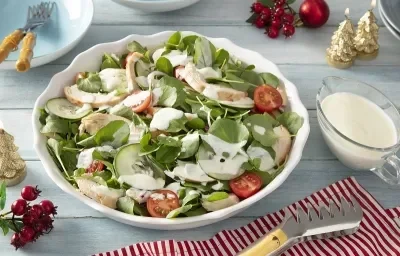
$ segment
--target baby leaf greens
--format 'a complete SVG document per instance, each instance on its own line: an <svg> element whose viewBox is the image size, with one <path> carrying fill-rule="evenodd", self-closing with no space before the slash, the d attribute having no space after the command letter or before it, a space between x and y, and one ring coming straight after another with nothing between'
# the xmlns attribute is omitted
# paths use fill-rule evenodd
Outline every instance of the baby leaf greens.
<svg viewBox="0 0 400 256"><path fill-rule="evenodd" d="M297 113L283 110L284 83L272 73L258 71L263 68L239 60L228 50L213 44L211 39L196 35L190 35L176 31L157 48L148 48L136 41L129 43L124 54L104 53L98 71L79 73L76 83L65 88L65 98L51 99L40 112L41 133L47 137L47 148L56 165L70 183L82 193L103 205L131 215L171 218L196 216L235 205L242 199L249 197L268 184L283 170L290 151L292 141L305 121ZM268 95L272 92L279 101L265 109L260 108L257 101Z"/></svg>

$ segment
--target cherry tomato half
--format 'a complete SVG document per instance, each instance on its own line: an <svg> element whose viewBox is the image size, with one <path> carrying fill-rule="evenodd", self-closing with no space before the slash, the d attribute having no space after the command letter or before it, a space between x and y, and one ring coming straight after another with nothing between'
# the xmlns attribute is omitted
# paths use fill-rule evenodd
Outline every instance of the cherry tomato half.
<svg viewBox="0 0 400 256"><path fill-rule="evenodd" d="M173 191L167 190L157 190L151 194L147 201L147 209L149 213L152 217L163 218L165 218L171 211L180 207L179 204L179 200L177 195Z"/></svg>
<svg viewBox="0 0 400 256"><path fill-rule="evenodd" d="M97 171L102 171L104 168L104 164L102 162L98 161L94 160L96 161L93 161L91 165L87 168L86 167L86 172L89 173L93 173Z"/></svg>
<svg viewBox="0 0 400 256"><path fill-rule="evenodd" d="M229 182L230 187L234 194L241 198L247 198L253 195L260 190L260 189L262 185L262 180L260 176L254 173L250 172L245 172L245 173Z"/></svg>
<svg viewBox="0 0 400 256"><path fill-rule="evenodd" d="M282 105L283 101L282 97L278 90L277 90L271 86L267 85L263 85L257 87L254 92L254 99L255 105L258 111L263 112L270 112L274 110L279 108Z"/></svg>
<svg viewBox="0 0 400 256"><path fill-rule="evenodd" d="M144 93L149 93L146 91L142 91L138 90L140 91L136 91L132 94L134 95L136 94L139 100L136 101L134 105L130 106L133 112L138 113L140 113L144 111L151 105L152 99L152 94L149 94L149 96L145 98L144 99L141 95L140 97L139 94ZM132 95L128 97L133 97Z"/></svg>

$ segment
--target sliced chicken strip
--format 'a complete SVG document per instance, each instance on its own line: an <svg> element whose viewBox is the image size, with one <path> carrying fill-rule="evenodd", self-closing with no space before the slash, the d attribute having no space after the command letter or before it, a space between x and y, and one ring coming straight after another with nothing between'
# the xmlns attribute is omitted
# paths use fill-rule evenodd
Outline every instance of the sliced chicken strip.
<svg viewBox="0 0 400 256"><path fill-rule="evenodd" d="M121 189L117 189L109 188L106 186L97 183L89 179L85 178L77 178L76 180L79 189L82 193L98 202L103 205L108 207L114 209L116 208L116 204L117 202L120 197L124 196L125 192L125 191Z"/></svg>
<svg viewBox="0 0 400 256"><path fill-rule="evenodd" d="M190 62L185 67L179 66L175 71L175 75L180 78L185 80L187 84L189 84L192 88L198 92L202 93L206 96L212 99L223 101L236 101L247 97L247 93L239 91L234 89L212 84L208 84L203 77L197 70L194 64Z"/></svg>
<svg viewBox="0 0 400 256"><path fill-rule="evenodd" d="M275 164L278 165L282 164L286 157L289 153L291 148L291 136L289 132L283 125L276 127L273 129L274 133L278 136L278 139L272 147L275 152Z"/></svg>
<svg viewBox="0 0 400 256"><path fill-rule="evenodd" d="M128 90L130 93L137 90L140 90L140 88L136 80L136 76L135 67L136 62L140 60L143 56L143 54L136 52L134 52L129 55L128 56L126 60L126 74L128 85Z"/></svg>
<svg viewBox="0 0 400 256"><path fill-rule="evenodd" d="M120 120L125 121L128 125L132 122L131 121L123 117L117 116L117 115L98 113L94 113L85 117L81 120L81 124L79 128L80 133L86 132L85 131L91 135L93 135L99 130L108 124L113 121Z"/></svg>
<svg viewBox="0 0 400 256"><path fill-rule="evenodd" d="M90 104L92 108L99 108L105 106L113 106L119 103L127 97L129 93L125 93L116 95L116 91L107 94L95 93L89 93L78 89L77 84L72 86L68 86L64 88L64 92L66 97L71 103L75 105L82 106L85 104Z"/></svg>

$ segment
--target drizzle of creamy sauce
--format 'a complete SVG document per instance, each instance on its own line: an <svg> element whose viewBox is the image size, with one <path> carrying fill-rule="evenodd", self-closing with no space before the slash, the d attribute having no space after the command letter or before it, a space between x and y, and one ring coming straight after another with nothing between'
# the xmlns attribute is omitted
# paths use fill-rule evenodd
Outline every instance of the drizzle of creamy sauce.
<svg viewBox="0 0 400 256"><path fill-rule="evenodd" d="M141 104L150 96L150 92L148 91L140 91L139 93L133 94L127 97L122 103L124 106L131 107L137 106Z"/></svg>
<svg viewBox="0 0 400 256"><path fill-rule="evenodd" d="M77 114L83 113L89 110L92 110L92 108L90 104L86 103L84 104L83 105L83 106L76 111L76 115Z"/></svg>
<svg viewBox="0 0 400 256"><path fill-rule="evenodd" d="M263 148L250 146L247 150L247 153L250 158L253 159L259 158L261 160L259 169L262 171L266 171L272 169L275 165L274 159L271 156L268 151Z"/></svg>
<svg viewBox="0 0 400 256"><path fill-rule="evenodd" d="M158 87L159 88L154 88L152 91L153 95L152 100L152 106L156 106L158 103L159 99L163 93L163 90L162 89Z"/></svg>
<svg viewBox="0 0 400 256"><path fill-rule="evenodd" d="M117 93L117 91L115 90L107 94L97 93L90 93L82 91L78 89L77 85L74 85L70 87L70 94L74 96L73 97L78 99L84 103L104 102L105 103L112 100Z"/></svg>
<svg viewBox="0 0 400 256"><path fill-rule="evenodd" d="M167 187L166 185L166 189L170 190L176 193L177 195L178 193L178 192L181 188L181 186L179 182L172 182L174 183L170 183Z"/></svg>
<svg viewBox="0 0 400 256"><path fill-rule="evenodd" d="M154 190L163 188L164 184L165 184L165 180L158 178L156 179L153 177L144 173L135 173L137 174L127 175L121 175L118 179L119 184L124 182L137 189L146 190Z"/></svg>
<svg viewBox="0 0 400 256"><path fill-rule="evenodd" d="M196 71L202 75L203 79L212 78L222 78L222 74L220 70L215 70L211 67L204 67L206 68L199 69Z"/></svg>
<svg viewBox="0 0 400 256"><path fill-rule="evenodd" d="M152 192L147 190L143 190L132 188L131 188L126 191L126 195L130 197L136 201L140 204L145 203L150 196Z"/></svg>
<svg viewBox="0 0 400 256"><path fill-rule="evenodd" d="M266 131L266 129L264 127L256 125L254 125L254 127L253 127L255 132L261 135L264 135Z"/></svg>
<svg viewBox="0 0 400 256"><path fill-rule="evenodd" d="M182 118L184 114L182 111L172 108L163 108L156 112L150 124L150 129L165 130L167 130L170 124L170 121Z"/></svg>
<svg viewBox="0 0 400 256"><path fill-rule="evenodd" d="M188 113L184 113L184 114L188 120L191 120L199 117L198 116L197 114Z"/></svg>
<svg viewBox="0 0 400 256"><path fill-rule="evenodd" d="M96 185L98 186L93 186L89 189L95 193L102 196L102 197L107 196L112 198L117 199L123 196L123 190L117 189L108 188L107 186L101 185Z"/></svg>
<svg viewBox="0 0 400 256"><path fill-rule="evenodd" d="M166 74L162 72L158 71L154 71L150 73L147 77L147 83L149 87L151 86L153 88L158 87L158 82L157 84L158 80L154 77L159 76L166 76Z"/></svg>
<svg viewBox="0 0 400 256"><path fill-rule="evenodd" d="M146 126L136 125L132 122L129 126L130 130L130 134L128 140L128 144L132 144L139 143L142 137L143 136L146 129Z"/></svg>
<svg viewBox="0 0 400 256"><path fill-rule="evenodd" d="M228 158L232 158L239 153L243 155L246 155L242 149L245 144L246 146L247 140L244 140L238 143L230 143L226 142L218 137L215 136L211 134L206 134L208 135L200 135L202 140L206 142L207 144L211 146L217 156L221 156L221 158L225 152L229 155Z"/></svg>
<svg viewBox="0 0 400 256"><path fill-rule="evenodd" d="M88 149L84 149L78 156L77 168L83 168L85 169L89 167L93 162L93 152L96 150L102 152L112 152L114 149L110 146L105 145L107 146L96 147Z"/></svg>
<svg viewBox="0 0 400 256"><path fill-rule="evenodd" d="M163 200L165 199L165 195L160 193L154 193L150 195L150 198L154 200Z"/></svg>
<svg viewBox="0 0 400 256"><path fill-rule="evenodd" d="M222 184L219 180L218 183L212 186L211 188L214 190L221 190L223 187L224 186L223 183Z"/></svg>
<svg viewBox="0 0 400 256"><path fill-rule="evenodd" d="M193 57L189 56L188 56L186 51L182 52L178 50L173 50L170 52L164 55L161 54L167 49L164 48L163 48L156 50L153 54L153 59L156 64L157 60L161 57L164 57L168 59L174 68L175 67L181 65L185 66L187 63L193 61Z"/></svg>
<svg viewBox="0 0 400 256"><path fill-rule="evenodd" d="M102 84L102 89L107 92L110 92L118 88L127 88L127 84L126 71L123 69L108 68L99 72L99 76L101 80Z"/></svg>
<svg viewBox="0 0 400 256"><path fill-rule="evenodd" d="M188 163L184 163L184 164L176 166L173 170L173 174L184 180L192 181L197 182L209 182L214 181L214 179L208 176L201 168L198 164Z"/></svg>

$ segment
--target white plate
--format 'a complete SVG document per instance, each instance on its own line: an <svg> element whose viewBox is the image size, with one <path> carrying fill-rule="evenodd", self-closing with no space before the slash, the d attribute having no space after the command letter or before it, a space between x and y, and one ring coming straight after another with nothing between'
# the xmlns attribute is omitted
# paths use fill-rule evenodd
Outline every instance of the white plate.
<svg viewBox="0 0 400 256"><path fill-rule="evenodd" d="M31 63L31 67L35 67L43 65L52 61L64 55L77 45L86 33L92 21L94 12L94 8L92 0L51 0L57 3L55 8L54 8L49 21L44 25L34 30L37 35L36 45L33 50L34 55ZM0 41L6 36L19 27L23 27L26 23L28 6L38 4L43 0L2 0L1 4L0 27ZM10 53L7 59L0 64L0 69L15 69L15 63L19 56L20 50Z"/></svg>
<svg viewBox="0 0 400 256"><path fill-rule="evenodd" d="M383 12L381 8L380 11L380 12L382 20L384 24L387 28L392 34L394 36L398 39L400 40L400 31L398 31L390 25L390 24L386 18L385 14Z"/></svg>
<svg viewBox="0 0 400 256"><path fill-rule="evenodd" d="M74 77L77 72L86 71L97 71L104 52L109 52L121 54L126 52L126 45L130 42L134 40L150 48L158 46L165 42L174 31L169 31L148 36L136 35L131 35L119 41L101 44L97 45L78 55L69 66L63 71L54 75L45 91L40 95L35 104L32 118L34 134L34 147L47 173L51 178L61 189L75 197L89 206L107 216L120 222L135 226L154 229L171 230L192 228L206 225L214 223L232 216L244 210L269 194L282 184L300 161L304 147L310 131L308 112L300 100L296 87L281 74L276 65L262 56L258 53L237 46L227 39L217 38L208 38L216 47L222 47L241 60L245 62L256 66L255 72L270 72L278 76L285 85L289 101L289 108L297 113L304 118L304 122L303 126L299 131L294 141L288 161L283 171L268 185L260 191L251 197L231 207L199 216L174 219L169 219L134 216L106 207L83 195L67 182L49 154L46 148L46 137L40 134L39 109L43 107L48 100L52 98L64 96L63 89L66 85L73 84ZM197 34L193 32L182 32L184 35Z"/></svg>
<svg viewBox="0 0 400 256"><path fill-rule="evenodd" d="M166 12L181 9L189 6L198 2L200 0L112 0L115 2L128 7L140 10L147 12Z"/></svg>
<svg viewBox="0 0 400 256"><path fill-rule="evenodd" d="M380 3L380 10L382 15L380 16L385 16L386 20L391 26L394 29L400 33L400 0L381 0Z"/></svg>

